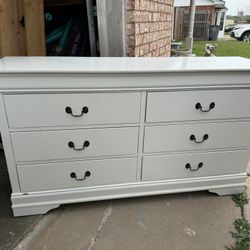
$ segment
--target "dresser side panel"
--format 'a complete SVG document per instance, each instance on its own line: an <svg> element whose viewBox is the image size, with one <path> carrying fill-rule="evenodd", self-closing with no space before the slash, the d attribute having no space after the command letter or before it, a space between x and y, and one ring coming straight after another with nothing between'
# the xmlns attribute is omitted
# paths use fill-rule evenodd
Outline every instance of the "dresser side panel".
<svg viewBox="0 0 250 250"><path fill-rule="evenodd" d="M0 94L0 130L3 144L4 148L5 157L6 159L9 176L13 193L17 193L20 192L20 187L17 172L16 166L14 158L14 154L11 140L8 127L8 123L5 108L3 97L3 94Z"/></svg>

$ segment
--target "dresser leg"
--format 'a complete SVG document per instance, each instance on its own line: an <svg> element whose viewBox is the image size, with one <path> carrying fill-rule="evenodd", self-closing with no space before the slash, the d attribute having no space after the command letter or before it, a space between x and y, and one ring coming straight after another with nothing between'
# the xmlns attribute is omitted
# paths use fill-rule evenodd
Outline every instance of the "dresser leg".
<svg viewBox="0 0 250 250"><path fill-rule="evenodd" d="M226 195L230 195L239 193L243 193L245 190L245 186L239 186L241 187L236 187L220 188L210 189L208 190L209 192L218 194L220 196Z"/></svg>
<svg viewBox="0 0 250 250"><path fill-rule="evenodd" d="M57 204L53 205L47 205L41 206L23 207L18 207L12 206L13 213L15 217L22 216L34 215L45 214L49 211L53 209L57 208L61 205L60 204Z"/></svg>

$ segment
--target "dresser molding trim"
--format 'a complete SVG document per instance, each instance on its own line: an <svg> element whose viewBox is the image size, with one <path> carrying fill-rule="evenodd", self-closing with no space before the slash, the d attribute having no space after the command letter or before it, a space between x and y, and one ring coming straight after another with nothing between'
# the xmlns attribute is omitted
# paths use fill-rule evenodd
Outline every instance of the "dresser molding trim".
<svg viewBox="0 0 250 250"><path fill-rule="evenodd" d="M52 209L58 207L63 204L85 202L100 200L105 200L114 199L135 197L153 195L159 195L175 193L180 193L194 191L203 191L207 190L219 194L227 195L244 191L247 177L246 173L241 174L210 177L194 178L163 181L146 182L123 184L104 186L84 188L59 190L27 193L13 193L11 197L14 216L22 216L34 214L43 214Z"/></svg>
<svg viewBox="0 0 250 250"><path fill-rule="evenodd" d="M47 93L51 91L56 92L68 92L68 93L76 91L88 92L99 91L111 91L120 92L126 90L126 91L145 90L152 90L156 91L163 90L194 90L205 89L232 88L250 88L250 81L249 83L250 72L215 72L212 74L207 72L199 73L194 72L190 73L186 72L187 73L149 73L137 74L133 73L121 74L51 74L6 74L2 73L0 76L1 83L0 84L1 92L20 91L24 94L25 92L29 93L43 91ZM22 78L22 83L20 86L20 78ZM84 77L84 83L82 80Z"/></svg>

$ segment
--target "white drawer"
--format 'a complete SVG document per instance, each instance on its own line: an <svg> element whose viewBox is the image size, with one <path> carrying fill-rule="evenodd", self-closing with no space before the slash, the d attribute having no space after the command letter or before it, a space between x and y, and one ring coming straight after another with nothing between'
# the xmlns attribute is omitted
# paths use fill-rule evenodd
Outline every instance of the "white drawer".
<svg viewBox="0 0 250 250"><path fill-rule="evenodd" d="M76 188L113 184L127 183L136 181L137 158L127 158L125 159L112 159L88 161L84 161L61 163L42 164L19 166L17 167L20 184L22 192L26 192L57 189Z"/></svg>
<svg viewBox="0 0 250 250"><path fill-rule="evenodd" d="M173 179L189 178L211 176L221 175L236 174L245 172L246 163L247 159L246 151L236 151L234 152L208 153L194 154L186 154L162 156L148 156L143 158L142 182L143 181L166 180Z"/></svg>
<svg viewBox="0 0 250 250"><path fill-rule="evenodd" d="M147 109L146 122L166 122L190 120L200 120L219 119L242 118L250 118L250 89L245 89L243 90L226 90L204 91L190 91L168 92L157 92L148 94L147 105ZM213 108L209 109L211 104ZM214 103L214 108L212 103Z"/></svg>
<svg viewBox="0 0 250 250"><path fill-rule="evenodd" d="M41 94L19 95L5 95L5 102L9 124L10 128L30 127L53 126L71 126L80 125L103 124L137 123L139 121L140 107L140 102L141 98L140 93L94 93L90 94Z"/></svg>
<svg viewBox="0 0 250 250"><path fill-rule="evenodd" d="M201 124L183 124L177 125L155 126L146 127L145 130L144 153L149 153L169 151L196 150L212 149L227 148L238 148L242 147L246 148L249 142L249 138L250 126L249 122L225 122L221 123Z"/></svg>
<svg viewBox="0 0 250 250"><path fill-rule="evenodd" d="M126 128L95 129L66 130L54 131L24 132L20 132L12 133L11 136L16 162L29 161L54 160L61 159L68 159L90 157L97 156L128 155L137 153L138 139L138 127L130 127Z"/></svg>

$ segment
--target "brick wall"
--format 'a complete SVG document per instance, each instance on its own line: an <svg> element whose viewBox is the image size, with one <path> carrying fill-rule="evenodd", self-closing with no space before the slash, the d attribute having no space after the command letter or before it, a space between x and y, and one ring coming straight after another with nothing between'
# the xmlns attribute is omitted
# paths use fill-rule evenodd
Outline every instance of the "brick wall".
<svg viewBox="0 0 250 250"><path fill-rule="evenodd" d="M155 57L162 56L170 56L171 45L172 27L173 0L126 0L126 21L127 55L130 56L151 56Z"/></svg>

